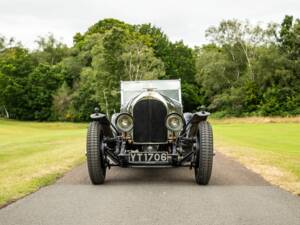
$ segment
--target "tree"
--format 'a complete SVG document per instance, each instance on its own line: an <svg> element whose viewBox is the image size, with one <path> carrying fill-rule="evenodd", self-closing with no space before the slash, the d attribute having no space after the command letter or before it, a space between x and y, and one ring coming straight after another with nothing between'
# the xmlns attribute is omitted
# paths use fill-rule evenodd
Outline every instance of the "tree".
<svg viewBox="0 0 300 225"><path fill-rule="evenodd" d="M51 111L53 99L53 96L55 92L59 87L61 83L62 79L59 68L48 65L40 64L29 74L26 87L27 104L26 105L28 110L27 115L23 115L25 119L34 120L48 120L51 116Z"/></svg>
<svg viewBox="0 0 300 225"><path fill-rule="evenodd" d="M89 120L89 115L93 112L95 107L99 106L99 99L97 95L97 84L96 75L92 68L87 67L83 69L81 73L79 82L74 86L74 90L72 94L71 106L68 114L70 119L77 121L85 121Z"/></svg>
<svg viewBox="0 0 300 225"><path fill-rule="evenodd" d="M204 103L209 105L210 109L214 111L223 111L230 115L236 115L263 114L282 115L286 112L292 113L297 111L298 98L297 93L299 81L294 74L295 69L294 62L288 59L282 49L288 48L281 44L281 53L276 41L277 25L270 24L264 29L257 25L253 26L247 22L242 22L235 20L222 21L219 26L209 28L206 33L207 37L211 39L211 44L202 47L196 50L197 57L196 62L197 73L196 78L197 83L201 86L204 97ZM291 43L291 21L287 18L283 29L288 41L281 43ZM274 100L268 102L268 98Z"/></svg>
<svg viewBox="0 0 300 225"><path fill-rule="evenodd" d="M162 61L154 56L152 49L144 45L140 42L136 42L125 47L124 53L120 56L123 61L124 65L124 76L129 80L140 80L157 79L165 75L164 65Z"/></svg>
<svg viewBox="0 0 300 225"><path fill-rule="evenodd" d="M101 109L110 114L115 111L118 111L120 107L120 95L119 91L120 87L120 80L156 79L159 76L163 75L164 73L163 63L159 59L155 58L152 50L143 44L139 38L137 38L128 31L117 28L113 28L102 36L92 50L93 59L92 62L92 66L97 78L97 96L99 96L99 102Z"/></svg>
<svg viewBox="0 0 300 225"><path fill-rule="evenodd" d="M294 22L293 16L285 16L285 17L281 25L279 33L279 38L278 40L282 51L286 53L290 58L291 59L296 60L300 60L300 20L298 19L297 18Z"/></svg>
<svg viewBox="0 0 300 225"><path fill-rule="evenodd" d="M5 47L5 38L2 36L0 36L0 51L3 51Z"/></svg>
<svg viewBox="0 0 300 225"><path fill-rule="evenodd" d="M232 88L240 77L235 74L236 69L240 67L240 65L238 65L229 58L231 57L227 54L226 50L221 47L219 47L214 44L203 46L203 47L197 50L196 66L197 70L196 79L197 83L202 86L201 87L203 95L203 104L207 106L211 104L214 105L214 97L228 89ZM216 106L211 108L216 109Z"/></svg>
<svg viewBox="0 0 300 225"><path fill-rule="evenodd" d="M223 47L230 55L233 62L241 59L237 57L235 53L237 48L241 52L242 52L247 64L247 68L249 72L250 79L255 80L255 74L252 67L253 61L256 55L255 52L256 48L262 45L266 45L274 40L272 35L273 33L274 27L271 23L267 29L262 29L259 25L253 26L248 22L250 21L241 22L237 20L225 20L220 23L218 27L211 27L207 29L206 33L206 37L210 39L211 42L215 44ZM238 69L236 71L238 77L240 72Z"/></svg>
<svg viewBox="0 0 300 225"><path fill-rule="evenodd" d="M134 26L136 31L141 35L142 35L144 39L148 39L147 40L148 45L146 46L153 48L154 53L156 57L162 60L165 65L168 60L170 47L171 43L167 36L160 28L156 27L151 24L142 24L140 25L136 25Z"/></svg>
<svg viewBox="0 0 300 225"><path fill-rule="evenodd" d="M188 83L185 82L181 84L182 96L183 107L184 112L193 112L199 110L200 106L203 105L204 102L203 93L200 87L196 84Z"/></svg>
<svg viewBox="0 0 300 225"><path fill-rule="evenodd" d="M133 31L134 29L135 28L131 25L119 20L111 18L107 18L99 21L90 27L89 27L87 32L84 34L87 35L93 34L97 33L104 34L109 31L113 29L125 30L129 31Z"/></svg>
<svg viewBox="0 0 300 225"><path fill-rule="evenodd" d="M68 121L73 121L74 119L73 115L70 111L72 102L72 92L73 92L66 82L64 82L56 91L53 96L52 108L52 112L51 119L55 120Z"/></svg>
<svg viewBox="0 0 300 225"><path fill-rule="evenodd" d="M41 36L35 41L38 45L38 46L37 50L33 53L33 55L39 63L41 63L45 64L46 63L51 65L55 65L61 61L62 59L68 55L68 47L64 44L56 39L53 35L54 34L49 34L49 35L45 37L41 37Z"/></svg>
<svg viewBox="0 0 300 225"><path fill-rule="evenodd" d="M196 71L195 66L195 60L192 49L187 46L181 41L170 45L169 52L168 60L165 64L166 70L166 78L171 79L176 79L180 78L183 82L193 82Z"/></svg>
<svg viewBox="0 0 300 225"><path fill-rule="evenodd" d="M22 119L26 118L28 111L28 100L26 94L26 88L28 80L28 75L33 71L34 67L34 62L28 51L20 46L5 48L0 54L0 102L2 107L7 111L11 118Z"/></svg>

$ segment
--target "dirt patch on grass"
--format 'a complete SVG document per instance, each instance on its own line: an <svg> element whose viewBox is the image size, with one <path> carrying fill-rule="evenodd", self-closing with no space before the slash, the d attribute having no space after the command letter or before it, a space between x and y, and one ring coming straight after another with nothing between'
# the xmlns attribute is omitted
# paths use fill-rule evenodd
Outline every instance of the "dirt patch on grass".
<svg viewBox="0 0 300 225"><path fill-rule="evenodd" d="M296 116L294 117L252 117L234 118L216 119L212 119L210 120L214 123L223 124L242 123L300 123L300 116Z"/></svg>
<svg viewBox="0 0 300 225"><path fill-rule="evenodd" d="M245 149L242 147L236 147L223 145L218 143L215 147L220 152L229 157L236 159L246 167L254 172L259 174L266 180L272 184L280 187L296 195L300 195L300 182L299 178L295 175L281 168L264 163L257 157L252 156L248 154L242 152L248 152L252 149Z"/></svg>

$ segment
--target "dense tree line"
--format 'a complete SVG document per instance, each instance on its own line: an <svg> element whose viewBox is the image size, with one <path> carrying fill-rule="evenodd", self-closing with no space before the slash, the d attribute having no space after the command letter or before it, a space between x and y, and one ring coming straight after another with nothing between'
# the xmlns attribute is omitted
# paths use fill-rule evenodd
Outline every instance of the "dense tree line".
<svg viewBox="0 0 300 225"><path fill-rule="evenodd" d="M265 29L259 26L251 26L248 22L242 23L235 20L221 22L218 27L212 27L207 30L206 35L211 40L211 44L203 46L197 49L197 70L196 81L200 84L204 103L210 106L211 110L217 111L220 116L229 114L237 116L242 115L292 115L300 113L300 56L299 52L300 36L300 22L297 18L294 22L293 17L286 16L281 25L271 24Z"/></svg>
<svg viewBox="0 0 300 225"><path fill-rule="evenodd" d="M185 111L195 111L201 105L205 105L218 116L271 115L294 115L300 113L300 20L287 15L281 24L270 24L266 27L254 26L249 23L235 20L222 21L219 25L208 29L206 33L209 43L193 49L182 42L171 42L162 30L150 24L132 25L113 19L102 20L92 26L83 34L77 33L74 37L74 43L72 47L68 47L51 36L38 38L36 42L38 46L37 50L30 51L14 41L0 37L0 114L7 117L26 120L58 120L81 121L87 120L94 107L99 106L103 112L111 115L114 111L118 111L120 106L119 80L165 79L181 79Z"/></svg>

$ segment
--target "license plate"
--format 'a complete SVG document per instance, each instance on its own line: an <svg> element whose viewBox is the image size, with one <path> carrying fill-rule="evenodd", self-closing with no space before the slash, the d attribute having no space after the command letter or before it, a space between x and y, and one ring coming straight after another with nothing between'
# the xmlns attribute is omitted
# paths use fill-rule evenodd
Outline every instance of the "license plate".
<svg viewBox="0 0 300 225"><path fill-rule="evenodd" d="M129 162L167 162L168 160L168 154L164 152L131 152L129 155Z"/></svg>

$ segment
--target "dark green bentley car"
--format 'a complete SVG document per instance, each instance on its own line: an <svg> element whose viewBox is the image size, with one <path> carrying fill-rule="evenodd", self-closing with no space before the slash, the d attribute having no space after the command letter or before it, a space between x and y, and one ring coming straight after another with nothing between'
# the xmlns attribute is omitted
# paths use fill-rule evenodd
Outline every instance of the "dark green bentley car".
<svg viewBox="0 0 300 225"><path fill-rule="evenodd" d="M180 80L154 80L150 81L121 81L121 108L119 113L114 113L110 119L105 115L100 113L97 108L91 116L92 121L89 126L87 137L87 161L90 178L93 184L100 184L104 183L107 169L114 166L127 167L188 167L195 170L195 179L198 184L207 185L210 179L213 161L213 140L212 129L207 119L209 113L203 110L199 112L191 113L187 112L183 114L183 109L181 95L181 85Z"/></svg>

